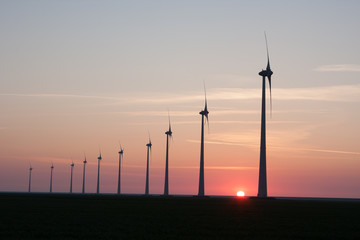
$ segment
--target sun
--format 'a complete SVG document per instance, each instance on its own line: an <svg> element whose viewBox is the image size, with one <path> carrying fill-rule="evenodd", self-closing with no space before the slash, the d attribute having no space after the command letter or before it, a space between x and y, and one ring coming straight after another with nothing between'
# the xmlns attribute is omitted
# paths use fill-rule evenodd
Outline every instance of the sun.
<svg viewBox="0 0 360 240"><path fill-rule="evenodd" d="M245 192L243 191L238 191L237 194L238 197L244 197L245 196Z"/></svg>

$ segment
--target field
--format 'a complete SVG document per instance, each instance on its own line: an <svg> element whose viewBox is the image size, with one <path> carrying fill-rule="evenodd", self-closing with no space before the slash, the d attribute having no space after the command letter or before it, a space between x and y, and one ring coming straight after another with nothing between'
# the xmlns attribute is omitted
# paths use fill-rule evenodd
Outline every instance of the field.
<svg viewBox="0 0 360 240"><path fill-rule="evenodd" d="M154 196L150 197L138 196L91 195L47 194L22 194L0 193L0 239L360 239L360 201L296 200L243 198L193 197L166 197Z"/></svg>

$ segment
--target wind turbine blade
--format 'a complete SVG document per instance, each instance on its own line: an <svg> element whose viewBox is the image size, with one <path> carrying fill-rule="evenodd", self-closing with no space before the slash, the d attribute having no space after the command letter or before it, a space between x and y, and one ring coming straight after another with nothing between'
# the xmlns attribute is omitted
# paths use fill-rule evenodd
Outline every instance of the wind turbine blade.
<svg viewBox="0 0 360 240"><path fill-rule="evenodd" d="M152 152L151 148L152 148L150 144L149 149L149 164L151 164L152 160ZM151 143L151 142L150 141L150 143Z"/></svg>
<svg viewBox="0 0 360 240"><path fill-rule="evenodd" d="M266 70L270 70L270 62L269 57L268 44L267 39L266 32L264 32L266 44L267 55L267 59L268 63L267 61L267 66Z"/></svg>
<svg viewBox="0 0 360 240"><path fill-rule="evenodd" d="M205 100L205 107L204 109L206 112L207 108L207 98L206 91L205 80L203 84L204 84Z"/></svg>
<svg viewBox="0 0 360 240"><path fill-rule="evenodd" d="M208 128L208 133L210 131L209 126L209 120L208 115L205 115L206 119L206 123Z"/></svg>
<svg viewBox="0 0 360 240"><path fill-rule="evenodd" d="M168 113L169 127L169 132L171 132L171 126L170 115L168 111Z"/></svg>
<svg viewBox="0 0 360 240"><path fill-rule="evenodd" d="M271 76L272 75L268 76L269 85L270 95L270 116L272 116L272 99L271 84Z"/></svg>
<svg viewBox="0 0 360 240"><path fill-rule="evenodd" d="M121 155L121 166L123 169L124 161L123 152ZM124 150L122 149L121 149L122 151Z"/></svg>

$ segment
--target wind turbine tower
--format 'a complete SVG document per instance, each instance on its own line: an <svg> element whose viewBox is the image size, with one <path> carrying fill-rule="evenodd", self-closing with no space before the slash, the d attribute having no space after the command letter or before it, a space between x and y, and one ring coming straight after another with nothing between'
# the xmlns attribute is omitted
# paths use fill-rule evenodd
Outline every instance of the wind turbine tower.
<svg viewBox="0 0 360 240"><path fill-rule="evenodd" d="M28 191L30 194L31 190L31 174L33 169L30 163L29 174L29 187Z"/></svg>
<svg viewBox="0 0 360 240"><path fill-rule="evenodd" d="M85 158L83 162L83 179L82 192L84 195L85 191L85 171L87 160L86 159L86 155Z"/></svg>
<svg viewBox="0 0 360 240"><path fill-rule="evenodd" d="M52 183L53 171L54 167L52 162L51 168L50 181L50 193L52 193Z"/></svg>
<svg viewBox="0 0 360 240"><path fill-rule="evenodd" d="M72 189L73 177L73 169L74 165L73 161L71 165L71 169L70 184L70 193L72 193Z"/></svg>
<svg viewBox="0 0 360 240"><path fill-rule="evenodd" d="M209 113L207 109L207 105L206 90L205 91L205 105L204 110L198 113L202 116L201 131L201 143L200 160L200 164L199 183L199 187L198 196L204 196L205 192L204 191L204 125L205 117L207 122L208 122L208 115Z"/></svg>
<svg viewBox="0 0 360 240"><path fill-rule="evenodd" d="M97 194L99 194L99 189L100 175L100 161L102 160L101 153L101 151L98 158L98 167L97 182Z"/></svg>
<svg viewBox="0 0 360 240"><path fill-rule="evenodd" d="M120 145L120 151L118 152L119 154L119 166L118 181L118 186L117 193L118 195L121 194L121 162L123 155L124 150L123 149Z"/></svg>
<svg viewBox="0 0 360 240"><path fill-rule="evenodd" d="M170 115L169 117L169 127L168 131L165 132L166 136L166 158L165 175L164 193L165 197L166 196L169 194L168 177L168 171L169 149L169 138L173 137L172 136L171 126L170 119Z"/></svg>
<svg viewBox="0 0 360 240"><path fill-rule="evenodd" d="M266 100L266 90L265 92L266 84L266 79L267 77L269 82L270 96L270 110L271 108L271 77L273 73L270 68L269 54L268 49L266 34L265 35L266 46L267 52L267 65L266 69L259 72L259 75L262 76L262 97L261 120L261 131L260 154L259 174L258 193L257 197L266 198L267 196L267 180L266 159Z"/></svg>
<svg viewBox="0 0 360 240"><path fill-rule="evenodd" d="M151 151L152 144L149 136L149 142L150 143L146 144L147 148L147 163L146 178L145 194L145 195L149 195L149 155Z"/></svg>

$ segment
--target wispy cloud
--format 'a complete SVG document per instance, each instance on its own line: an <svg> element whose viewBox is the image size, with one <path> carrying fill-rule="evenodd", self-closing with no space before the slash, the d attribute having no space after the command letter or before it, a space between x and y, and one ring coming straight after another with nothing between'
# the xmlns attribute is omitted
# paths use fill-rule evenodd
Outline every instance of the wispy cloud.
<svg viewBox="0 0 360 240"><path fill-rule="evenodd" d="M274 100L298 100L321 101L345 102L360 101L360 84L355 85L350 85L328 86L323 87L303 88L274 88L273 91L273 96L272 94ZM259 89L212 89L209 95L209 99L220 100L232 100L255 99L260 98Z"/></svg>
<svg viewBox="0 0 360 240"><path fill-rule="evenodd" d="M97 100L110 100L109 104L117 104L121 105L126 104L141 104L162 105L177 104L195 102L199 102L204 100L203 92L200 91L196 92L191 92L175 93L171 94L167 93L139 93L137 92L124 94L120 97L95 95L58 94L22 94L0 93L0 96L25 97L61 98L85 98ZM301 100L345 102L360 101L360 84L354 85L343 85L306 88L273 88L273 100ZM208 89L208 102L222 100L242 100L261 99L260 89L250 88L215 88L211 89Z"/></svg>
<svg viewBox="0 0 360 240"><path fill-rule="evenodd" d="M279 149L291 151L302 151L300 152L308 151L313 152L332 153L338 154L355 155L360 155L360 152L348 151L328 149L307 148L295 148L278 146L272 145L268 145L268 149ZM225 145L242 146L252 148L258 148L259 146L260 145L242 143L225 141L206 141L204 142L208 144ZM200 143L200 141L198 140L187 140L188 142L195 143Z"/></svg>
<svg viewBox="0 0 360 240"><path fill-rule="evenodd" d="M257 167L243 166L205 166L205 169L214 170L250 170L257 169ZM173 166L170 168L175 169L197 169L200 167L196 166ZM127 165L128 168L139 168L143 169L145 167L141 165ZM163 166L152 166L152 168L164 169L163 168Z"/></svg>
<svg viewBox="0 0 360 240"><path fill-rule="evenodd" d="M335 65L323 65L316 68L315 67L315 71L326 72L360 72L360 65L356 64L337 64Z"/></svg>
<svg viewBox="0 0 360 240"><path fill-rule="evenodd" d="M97 99L116 100L120 100L120 98L108 96L89 95L68 94L51 94L45 93L41 94L41 93L34 94L30 94L22 93L24 94L10 93L0 93L0 96L19 97L32 97L51 98L86 98Z"/></svg>

